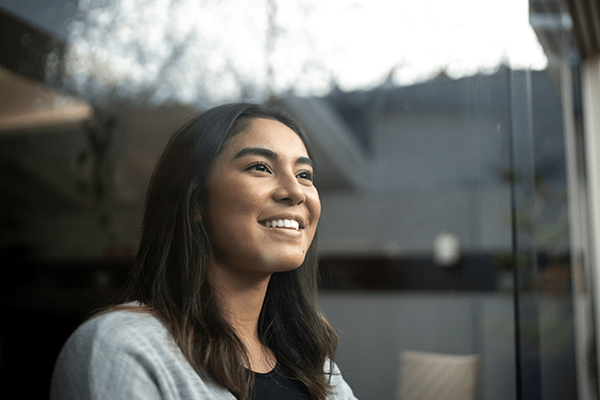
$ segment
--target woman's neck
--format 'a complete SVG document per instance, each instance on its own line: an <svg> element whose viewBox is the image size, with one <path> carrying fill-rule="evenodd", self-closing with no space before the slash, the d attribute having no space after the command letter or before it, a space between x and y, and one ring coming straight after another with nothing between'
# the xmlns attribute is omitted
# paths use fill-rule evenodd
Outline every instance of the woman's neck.
<svg viewBox="0 0 600 400"><path fill-rule="evenodd" d="M260 340L258 334L258 322L270 279L270 275L253 279L242 277L216 265L212 270L211 283L219 300L219 304L229 322L246 348L247 355L251 365L246 367L253 371L262 373L269 372L276 365L276 360L273 354Z"/></svg>

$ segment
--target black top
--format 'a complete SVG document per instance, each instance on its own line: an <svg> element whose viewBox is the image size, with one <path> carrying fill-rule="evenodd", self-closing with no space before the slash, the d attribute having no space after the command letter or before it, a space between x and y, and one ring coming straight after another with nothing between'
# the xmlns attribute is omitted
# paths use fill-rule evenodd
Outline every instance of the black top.
<svg viewBox="0 0 600 400"><path fill-rule="evenodd" d="M251 400L315 400L310 395L305 385L298 381L288 378L287 379L282 375L282 371L276 366L270 373L255 373L254 390Z"/></svg>

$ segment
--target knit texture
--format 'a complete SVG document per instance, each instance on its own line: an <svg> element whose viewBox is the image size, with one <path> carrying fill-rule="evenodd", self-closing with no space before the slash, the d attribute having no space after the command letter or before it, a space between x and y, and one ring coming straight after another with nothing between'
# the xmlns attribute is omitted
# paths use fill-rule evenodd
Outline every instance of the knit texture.
<svg viewBox="0 0 600 400"><path fill-rule="evenodd" d="M226 389L209 380L204 380L194 371L161 322L153 315L124 311L115 311L98 316L86 322L77 329L66 342L59 355L53 374L50 400L136 400L159 400L199 399L214 400L235 400L234 396ZM334 390L327 400L350 400L355 398L350 388L343 379L338 368L334 365L334 374L331 380Z"/></svg>

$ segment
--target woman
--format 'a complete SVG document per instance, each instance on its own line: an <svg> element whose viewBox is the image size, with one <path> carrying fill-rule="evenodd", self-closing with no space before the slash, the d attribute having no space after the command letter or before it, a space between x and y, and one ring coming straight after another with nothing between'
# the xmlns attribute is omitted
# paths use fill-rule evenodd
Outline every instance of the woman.
<svg viewBox="0 0 600 400"><path fill-rule="evenodd" d="M318 307L316 282L317 266L315 232L320 213L320 201L313 183L313 164L302 128L288 116L250 104L230 104L214 108L198 116L173 135L157 165L147 195L140 247L123 305L102 312L82 325L65 344L55 367L51 392L52 399L334 399L355 399L332 360L338 338Z"/></svg>

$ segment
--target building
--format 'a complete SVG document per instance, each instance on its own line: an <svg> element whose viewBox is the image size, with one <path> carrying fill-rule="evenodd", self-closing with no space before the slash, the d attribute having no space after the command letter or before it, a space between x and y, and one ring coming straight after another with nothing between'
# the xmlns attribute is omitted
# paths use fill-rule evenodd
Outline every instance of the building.
<svg viewBox="0 0 600 400"><path fill-rule="evenodd" d="M597 241L600 236L597 140L600 114L599 11L592 1L531 1L530 20L550 62L546 71L512 70L502 65L492 73L453 80L442 73L434 80L400 88L388 82L373 90L347 93L337 90L324 97L285 97L276 99L305 124L316 152L323 212L320 235L323 272L321 305L341 333L339 362L359 399L394 398L399 387L400 352L407 349L457 354L479 354L478 399L597 398L598 381L596 344L600 328L596 326L598 298ZM32 396L44 396L54 359L63 341L89 310L108 301L120 284L136 247L137 231L145 189L155 161L173 129L197 110L190 106L168 105L150 109L123 102L104 115L87 102L60 91L66 36L37 27L45 18L0 10L0 34L9 45L0 57L0 239L0 252L7 279L2 282L2 306L0 379L6 386L19 381L27 368ZM23 358L23 342L30 353ZM41 360L31 368L31 357ZM48 332L41 341L38 332Z"/></svg>

